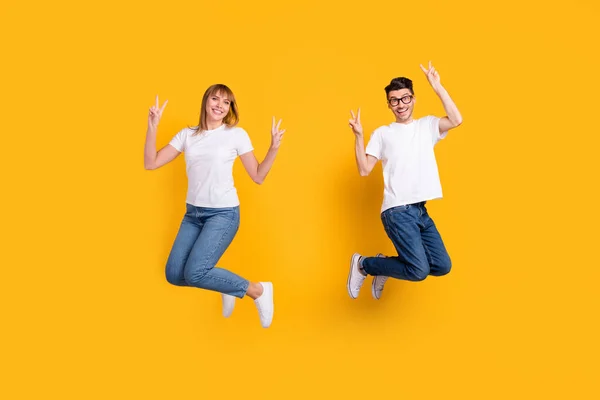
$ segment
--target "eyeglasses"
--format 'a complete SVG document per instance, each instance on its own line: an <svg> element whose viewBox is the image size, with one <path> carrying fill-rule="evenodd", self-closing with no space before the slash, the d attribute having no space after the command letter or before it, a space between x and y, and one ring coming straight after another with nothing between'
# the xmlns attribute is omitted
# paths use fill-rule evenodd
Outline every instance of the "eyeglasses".
<svg viewBox="0 0 600 400"><path fill-rule="evenodd" d="M388 100L388 101L391 106L395 106L399 104L400 100L403 104L408 104L412 101L413 95L406 95L398 99L398 98L393 97Z"/></svg>

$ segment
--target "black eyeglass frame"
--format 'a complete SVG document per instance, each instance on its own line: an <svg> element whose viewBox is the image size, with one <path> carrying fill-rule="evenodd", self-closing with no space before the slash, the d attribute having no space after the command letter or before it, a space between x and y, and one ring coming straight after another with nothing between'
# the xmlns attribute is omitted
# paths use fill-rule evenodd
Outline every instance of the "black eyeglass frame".
<svg viewBox="0 0 600 400"><path fill-rule="evenodd" d="M406 95L399 98L397 98L393 97L389 99L388 98L388 102L391 106L395 106L399 104L399 102L402 102L404 104L410 104L414 97L414 95Z"/></svg>

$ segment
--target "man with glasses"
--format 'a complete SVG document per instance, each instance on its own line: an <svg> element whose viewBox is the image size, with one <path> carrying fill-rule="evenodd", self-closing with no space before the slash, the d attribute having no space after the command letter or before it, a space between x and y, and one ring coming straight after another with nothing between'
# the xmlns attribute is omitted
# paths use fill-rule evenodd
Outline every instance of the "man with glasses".
<svg viewBox="0 0 600 400"><path fill-rule="evenodd" d="M359 108L356 115L352 110L349 124L355 135L355 151L357 167L361 176L367 176L378 161L382 161L384 181L384 196L381 208L381 217L386 233L395 246L398 256L388 257L379 254L375 257L364 257L357 253L352 255L347 285L348 292L351 298L356 299L367 275L373 275L372 295L376 300L381 297L385 282L390 277L412 281L423 281L428 275L441 276L450 272L451 261L438 230L424 207L427 201L443 197L434 150L436 143L447 135L448 131L459 126L462 122L461 114L446 90L440 82L440 76L430 62L429 68L421 67L434 91L440 99L447 115L442 118L429 115L422 118L412 119L413 109L416 102L412 81L406 77L395 78L385 88L389 110L394 114L395 122L378 128L372 134L365 151Z"/></svg>

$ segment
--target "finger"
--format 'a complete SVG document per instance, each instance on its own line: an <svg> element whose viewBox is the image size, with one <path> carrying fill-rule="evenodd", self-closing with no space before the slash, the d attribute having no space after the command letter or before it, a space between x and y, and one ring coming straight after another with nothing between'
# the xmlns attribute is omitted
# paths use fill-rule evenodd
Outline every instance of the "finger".
<svg viewBox="0 0 600 400"><path fill-rule="evenodd" d="M354 113L351 109L352 120L356 120L356 118Z"/></svg>
<svg viewBox="0 0 600 400"><path fill-rule="evenodd" d="M358 108L357 118L357 122L360 123L360 120L361 110L362 109Z"/></svg>
<svg viewBox="0 0 600 400"><path fill-rule="evenodd" d="M280 119L277 124L276 129L277 130L279 130L280 125L282 121L281 119Z"/></svg>
<svg viewBox="0 0 600 400"><path fill-rule="evenodd" d="M161 115L166 106L168 102L168 100L166 100L163 105L160 109L160 113Z"/></svg>
<svg viewBox="0 0 600 400"><path fill-rule="evenodd" d="M429 62L429 68L431 71L432 68L432 64L430 60Z"/></svg>
<svg viewBox="0 0 600 400"><path fill-rule="evenodd" d="M286 129L282 129L284 130L280 131L280 137L283 136L284 132L285 134Z"/></svg>
<svg viewBox="0 0 600 400"><path fill-rule="evenodd" d="M420 67L425 74L427 74L428 71L427 70L421 63L420 66Z"/></svg>
<svg viewBox="0 0 600 400"><path fill-rule="evenodd" d="M159 97L160 96L156 95L156 99L154 100L156 100L156 104L155 105L157 109L159 106Z"/></svg>

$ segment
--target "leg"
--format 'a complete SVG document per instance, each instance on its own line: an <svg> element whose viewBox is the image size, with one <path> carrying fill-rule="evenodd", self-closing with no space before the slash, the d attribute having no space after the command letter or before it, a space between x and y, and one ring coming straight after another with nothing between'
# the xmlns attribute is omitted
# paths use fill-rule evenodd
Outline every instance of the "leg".
<svg viewBox="0 0 600 400"><path fill-rule="evenodd" d="M246 294L250 282L225 269L214 267L232 241L239 227L239 207L230 208L198 208L198 218L202 226L201 232L193 246L184 268L184 278L188 285L218 292L241 298Z"/></svg>
<svg viewBox="0 0 600 400"><path fill-rule="evenodd" d="M166 270L166 278L169 283L179 286L188 286L184 276L184 271L186 263L194 245L201 231L201 225L194 223L194 207L188 204L187 209L167 261Z"/></svg>
<svg viewBox="0 0 600 400"><path fill-rule="evenodd" d="M442 239L433 220L429 216L426 211L422 218L424 226L421 235L430 267L430 275L435 276L442 276L447 274L450 272L452 264L449 256Z"/></svg>
<svg viewBox="0 0 600 400"><path fill-rule="evenodd" d="M422 281L430 274L430 268L425 249L421 236L421 229L419 221L420 211L418 206L409 205L396 207L385 211L382 215L382 221L387 234L393 243L398 253L398 257L389 257L385 258L375 257L364 258L362 262L363 269L367 274L377 276L387 276L410 281Z"/></svg>

